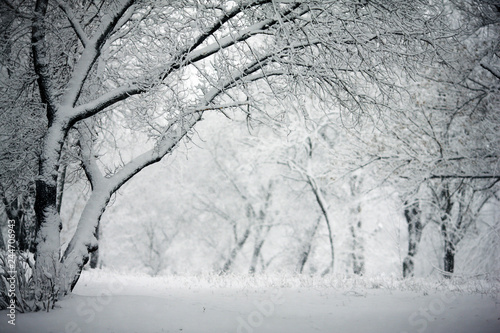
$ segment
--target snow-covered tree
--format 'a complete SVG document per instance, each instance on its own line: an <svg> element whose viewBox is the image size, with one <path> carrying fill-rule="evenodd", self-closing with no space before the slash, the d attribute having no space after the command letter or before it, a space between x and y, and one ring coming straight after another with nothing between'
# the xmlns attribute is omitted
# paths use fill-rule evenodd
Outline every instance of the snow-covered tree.
<svg viewBox="0 0 500 333"><path fill-rule="evenodd" d="M259 112L259 100L267 92L274 96L293 92L300 85L352 113L368 112L373 105L383 105L395 88L390 75L396 65L403 71L413 69L416 63L432 61L434 55L443 55L438 45L443 40L442 11L431 1L372 1L361 3L346 1L281 1L261 0L239 1L140 1L128 0L95 2L83 1L34 0L34 1L2 1L2 9L31 26L31 41L21 40L20 48L26 55L21 65L33 68L36 108L35 117L47 125L42 131L43 143L39 152L36 176L36 260L34 272L37 307L46 307L74 287L90 252L97 248L96 229L112 194L141 170L167 156L202 118L204 111L238 108L250 116ZM63 148L72 128L83 120L98 116L107 111L124 120L124 126L144 129L150 140L141 152L113 168L105 167L106 159L90 155L90 163L84 166L92 191L73 237L62 255L59 235L62 224L58 209L64 163ZM262 114L270 122L280 120L277 114ZM31 114L35 108L25 108L18 116Z"/></svg>
<svg viewBox="0 0 500 333"><path fill-rule="evenodd" d="M322 274L334 273L335 253L333 223L330 204L326 196L326 186L328 183L328 167L325 172L325 166L328 166L328 159L329 153L324 151L325 141L317 139L328 130L328 123L324 124L320 124L312 123L313 129L309 135L306 134L302 131L298 130L298 142L293 142L285 156L286 160L281 162L289 167L296 175L297 180L305 183L310 192L315 204L321 214L321 219L311 218L316 221L305 240L298 266L298 271L302 272L309 255L319 221L324 221L328 231L328 238L330 250L330 262Z"/></svg>
<svg viewBox="0 0 500 333"><path fill-rule="evenodd" d="M500 62L498 52L499 14L485 1L478 7L486 12L469 16L470 12L463 14L456 12L455 18L460 17L464 30L458 38L460 43L455 46L456 58L448 58L446 63L421 72L419 76L405 84L407 91L404 104L390 108L388 112L382 115L381 120L369 135L359 136L364 148L364 158L368 163L378 165L379 175L384 182L389 180L398 188L404 204L409 236L408 255L403 265L404 275L411 275L413 268L413 258L416 253L423 229L428 221L438 221L443 241L443 268L447 276L453 272L456 247L470 226L474 224L479 212L478 207L484 207L488 199L499 187L498 161L500 156L498 131L500 120L496 111L499 105L498 95L499 83L497 72ZM431 216L423 217L422 206L433 206ZM467 2L457 2L463 10L471 8Z"/></svg>

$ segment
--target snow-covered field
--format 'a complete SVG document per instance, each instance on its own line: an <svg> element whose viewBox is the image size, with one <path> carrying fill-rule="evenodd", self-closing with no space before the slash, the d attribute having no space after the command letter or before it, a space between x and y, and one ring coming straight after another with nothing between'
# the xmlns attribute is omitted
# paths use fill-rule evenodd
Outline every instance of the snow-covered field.
<svg viewBox="0 0 500 333"><path fill-rule="evenodd" d="M303 333L314 332L410 332L500 333L500 305L498 281L472 280L467 281L453 280L412 280L402 281L392 277L359 278L350 277L324 278L301 276L211 276L191 277L173 276L152 278L147 276L129 275L100 271L91 272L85 271L73 294L58 303L58 307L48 313L17 314L15 327L7 323L6 311L1 311L0 332L53 332L57 333L74 332L231 332L299 332Z"/></svg>

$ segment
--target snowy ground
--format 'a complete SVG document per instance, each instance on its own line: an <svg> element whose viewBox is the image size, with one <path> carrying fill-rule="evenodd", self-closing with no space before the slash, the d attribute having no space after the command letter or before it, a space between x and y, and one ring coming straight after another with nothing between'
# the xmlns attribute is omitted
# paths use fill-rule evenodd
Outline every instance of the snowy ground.
<svg viewBox="0 0 500 333"><path fill-rule="evenodd" d="M345 278L325 279L305 277L258 276L254 278L233 276L225 277L212 276L196 277L158 277L134 276L99 271L84 273L73 295L58 303L59 307L48 313L17 314L15 327L7 323L6 311L1 311L0 332L56 332L124 332L205 332L245 332L338 332L342 333L353 332L410 332L500 333L500 303L498 283L477 280L465 282L453 281L427 281L419 280L401 281L387 277L371 278Z"/></svg>

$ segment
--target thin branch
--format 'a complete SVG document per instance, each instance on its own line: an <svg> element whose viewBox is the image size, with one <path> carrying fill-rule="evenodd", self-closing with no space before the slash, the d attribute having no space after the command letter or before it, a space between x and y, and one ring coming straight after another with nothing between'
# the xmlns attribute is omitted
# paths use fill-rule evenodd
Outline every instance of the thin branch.
<svg viewBox="0 0 500 333"><path fill-rule="evenodd" d="M485 62L481 62L480 65L483 68L489 72L493 75L498 79L500 80L500 70L499 70L491 65Z"/></svg>
<svg viewBox="0 0 500 333"><path fill-rule="evenodd" d="M499 179L500 181L500 175L432 175L427 179Z"/></svg>
<svg viewBox="0 0 500 333"><path fill-rule="evenodd" d="M216 32L226 23L233 18L243 11L243 9L247 9L256 6L272 2L272 0L259 0L257 1L253 1L243 4L241 4L229 12L223 14L221 18L215 22L212 26L204 31L189 48L186 53L188 53L195 49Z"/></svg>
<svg viewBox="0 0 500 333"><path fill-rule="evenodd" d="M92 128L86 122L79 128L79 132L81 136L80 141L82 169L83 169L86 176L89 181L92 190L99 186L105 178L98 167L93 146Z"/></svg>
<svg viewBox="0 0 500 333"><path fill-rule="evenodd" d="M268 30L279 21L276 19L267 19L246 28L235 34L224 37L219 40L196 51L191 52L192 46L185 50L180 52L174 61L167 65L165 70L159 78L160 81L165 80L172 72L188 65L202 60L220 51L238 43L246 40L255 35L261 34L263 31ZM123 86L116 89L101 96L93 101L77 107L73 109L72 115L70 123L73 124L78 121L89 117L116 103L126 99L131 96L147 92L149 89L138 84L130 84L132 85ZM249 66L242 73L243 77L261 68L262 64L257 61L264 62L273 55L267 55L254 62L253 67ZM301 16L310 9L304 9L294 15ZM301 6L295 5L284 15L289 15L293 10ZM88 72L83 71L82 75L86 76ZM152 76L149 80L155 80ZM305 48L305 45L300 46Z"/></svg>

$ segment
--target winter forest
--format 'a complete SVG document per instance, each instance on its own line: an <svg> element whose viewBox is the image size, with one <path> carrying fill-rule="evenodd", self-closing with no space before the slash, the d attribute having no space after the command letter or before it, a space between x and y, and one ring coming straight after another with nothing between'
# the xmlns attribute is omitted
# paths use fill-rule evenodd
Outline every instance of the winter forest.
<svg viewBox="0 0 500 333"><path fill-rule="evenodd" d="M0 332L500 332L500 1L496 0L82 0L0 0Z"/></svg>

